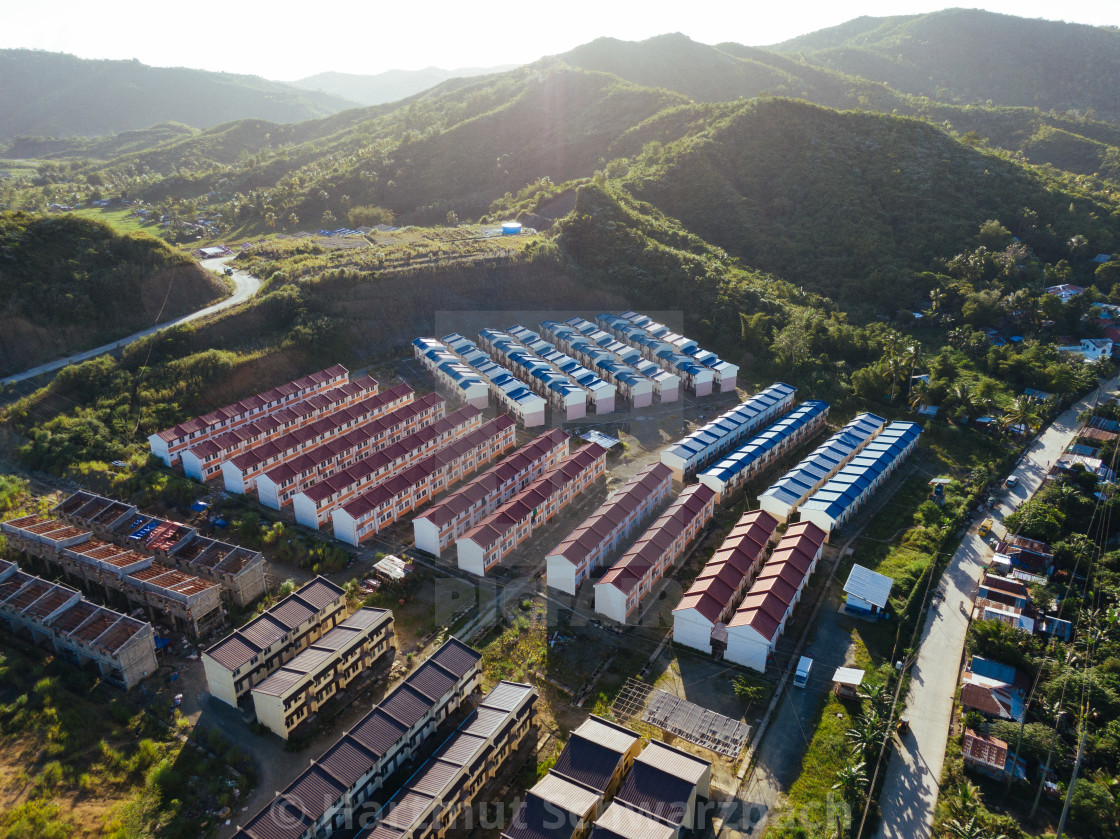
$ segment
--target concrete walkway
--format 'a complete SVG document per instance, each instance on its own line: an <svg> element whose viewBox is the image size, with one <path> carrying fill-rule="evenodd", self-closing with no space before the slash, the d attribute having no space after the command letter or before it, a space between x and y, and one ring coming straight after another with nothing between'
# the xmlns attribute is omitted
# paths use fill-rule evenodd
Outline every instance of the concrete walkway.
<svg viewBox="0 0 1120 839"><path fill-rule="evenodd" d="M903 713L909 719L911 731L890 756L880 800L882 819L878 836L887 839L924 839L931 835L932 826L968 621L966 612L970 610L981 573L991 558L991 550L973 527L955 553L939 585L945 597L930 608L923 631L918 658L911 671L911 682ZM1001 536L1006 532L1001 521L1039 488L1050 466L1075 436L1078 414L1117 389L1115 378L1058 417L1029 448L1013 470L1019 482L1013 491L1004 493L992 516L997 521L992 533Z"/></svg>
<svg viewBox="0 0 1120 839"><path fill-rule="evenodd" d="M11 385L48 373L54 372L71 364L79 363L122 348L142 338L168 328L190 322L239 304L251 298L261 286L261 280L235 268L232 278L235 284L235 293L224 300L169 322L158 324L111 343L40 365L20 373L5 377L2 384ZM217 259L203 260L198 263L205 269L221 272L234 257L230 256Z"/></svg>

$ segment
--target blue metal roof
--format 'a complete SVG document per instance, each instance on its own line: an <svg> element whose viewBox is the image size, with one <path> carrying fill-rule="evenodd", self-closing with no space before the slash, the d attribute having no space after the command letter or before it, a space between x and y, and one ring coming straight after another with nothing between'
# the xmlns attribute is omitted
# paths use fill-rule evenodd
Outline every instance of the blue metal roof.
<svg viewBox="0 0 1120 839"><path fill-rule="evenodd" d="M784 441L817 418L826 413L829 407L827 402L816 400L810 400L803 403L788 414L770 425L763 431L752 438L745 444L710 468L704 471L702 475L709 475L726 484L732 483L736 478L773 449L780 446Z"/></svg>

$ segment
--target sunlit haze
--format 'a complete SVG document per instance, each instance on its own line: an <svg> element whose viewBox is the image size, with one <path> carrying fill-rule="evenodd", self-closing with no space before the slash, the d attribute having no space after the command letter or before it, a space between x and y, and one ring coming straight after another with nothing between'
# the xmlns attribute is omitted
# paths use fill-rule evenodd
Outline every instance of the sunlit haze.
<svg viewBox="0 0 1120 839"><path fill-rule="evenodd" d="M292 80L325 71L371 74L393 69L485 67L529 62L605 36L634 41L669 32L681 32L702 43L736 42L751 45L771 44L864 15L878 16L923 13L946 7L941 3L918 0L864 0L860 2L817 2L806 0L776 3L751 1L686 3L655 0L643 4L578 0L554 4L435 2L422 3L247 3L243 1L195 6L171 3L130 3L108 6L81 0L58 0L52 3L11 3L0 29L0 47L66 52L85 58L135 59L155 66L182 66ZM1035 0L988 0L981 8L1014 15L1102 25L1120 24L1120 7L1112 0L1069 0L1060 4Z"/></svg>

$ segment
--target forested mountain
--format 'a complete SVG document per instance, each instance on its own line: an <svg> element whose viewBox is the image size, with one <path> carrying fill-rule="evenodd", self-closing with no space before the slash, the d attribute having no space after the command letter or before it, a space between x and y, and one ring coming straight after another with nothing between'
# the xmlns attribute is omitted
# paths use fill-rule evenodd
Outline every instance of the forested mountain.
<svg viewBox="0 0 1120 839"><path fill-rule="evenodd" d="M620 184L695 234L751 265L834 299L842 309L867 317L900 305L921 306L930 289L907 284L935 259L950 257L988 219L999 219L1043 260L1056 261L1068 255L1068 240L1077 233L1087 237L1100 252L1120 248L1115 230L1120 217L1110 205L1086 199L1071 207L1069 194L1060 192L1021 165L976 151L922 121L867 113L842 113L803 103L775 99L746 103L709 122L704 132L661 148L648 148Z"/></svg>
<svg viewBox="0 0 1120 839"><path fill-rule="evenodd" d="M70 215L47 217L0 211L0 374L17 372L41 362L114 339L192 311L224 295L225 286L186 255L176 252L159 240L146 234L120 235L101 222Z"/></svg>
<svg viewBox="0 0 1120 839"><path fill-rule="evenodd" d="M1120 29L1029 19L978 10L954 9L921 15L880 18L860 18L837 27L802 36L773 47L774 51L802 57L815 64L890 85L898 91L954 102L1036 107L1045 110L1092 112L1103 118L1120 121L1120 93L1114 81L1120 76Z"/></svg>
<svg viewBox="0 0 1120 839"><path fill-rule="evenodd" d="M506 65L487 68L462 68L453 70L431 67L415 71L395 69L372 75L325 72L287 83L303 90L320 91L362 105L374 105L400 100L431 88L442 82L455 78L465 78L501 72L511 69L517 65Z"/></svg>
<svg viewBox="0 0 1120 839"><path fill-rule="evenodd" d="M302 90L258 77L180 68L151 67L134 60L90 60L59 53L14 49L0 52L0 141L22 135L58 137L93 136L143 128L170 121L203 128L238 119L257 118L281 122L291 122L327 115L355 105L351 102L322 92Z"/></svg>

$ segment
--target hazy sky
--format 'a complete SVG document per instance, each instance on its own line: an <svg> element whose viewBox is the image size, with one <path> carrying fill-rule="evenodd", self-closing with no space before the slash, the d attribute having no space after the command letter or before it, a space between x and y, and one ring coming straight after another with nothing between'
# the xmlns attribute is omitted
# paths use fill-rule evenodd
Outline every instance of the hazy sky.
<svg viewBox="0 0 1120 839"><path fill-rule="evenodd" d="M227 1L223 3L143 2L124 0L109 5L82 0L24 1L7 4L0 27L0 48L31 48L72 53L81 57L137 59L150 65L191 67L292 80L326 70L370 74L390 69L453 68L524 63L606 36L634 41L669 32L681 32L702 43L736 42L762 46L858 17L921 13L945 8L948 4L921 0L700 0L696 1L564 0L549 3L373 0L308 3ZM1120 5L1114 0L986 0L979 7L1015 15L1103 25L1120 25Z"/></svg>

